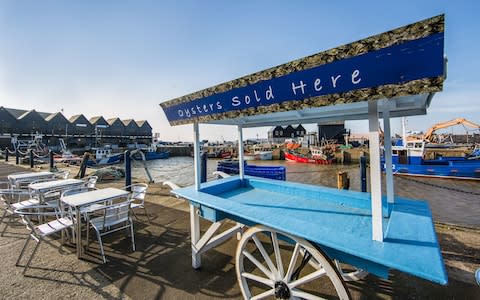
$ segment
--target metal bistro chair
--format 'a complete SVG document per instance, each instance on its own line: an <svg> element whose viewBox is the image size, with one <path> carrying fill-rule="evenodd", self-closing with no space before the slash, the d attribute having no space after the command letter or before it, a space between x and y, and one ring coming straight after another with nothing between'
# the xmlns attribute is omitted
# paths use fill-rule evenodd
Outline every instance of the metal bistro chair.
<svg viewBox="0 0 480 300"><path fill-rule="evenodd" d="M144 211L148 221L150 224L150 219L145 206L145 198L148 185L144 183L136 183L138 184L133 184L124 188L126 190L130 190L129 200L132 202L131 205L132 211L135 217L138 219L137 215L136 215L134 210L138 208L142 208Z"/></svg>
<svg viewBox="0 0 480 300"><path fill-rule="evenodd" d="M54 175L57 179L68 179L68 177L70 173L70 171L67 170L63 171L55 172Z"/></svg>
<svg viewBox="0 0 480 300"><path fill-rule="evenodd" d="M130 231L133 251L135 251L135 244L134 235L133 224L132 220L130 216L130 201L123 202L106 206L101 210L103 213L102 215L89 220L89 222L94 229L96 233L99 244L102 257L104 264L106 261L102 240L102 236L124 229L130 228ZM87 245L89 242L89 236L87 230Z"/></svg>
<svg viewBox="0 0 480 300"><path fill-rule="evenodd" d="M9 224L13 221L13 217L15 209L21 207L21 204L29 205L30 206L32 202L37 199L31 199L30 193L26 190L7 188L5 189L0 189L0 200L2 203L2 208L4 211L0 219L0 223L5 221L5 217L9 216L9 221L5 222L5 226L2 231L1 236L3 236Z"/></svg>
<svg viewBox="0 0 480 300"><path fill-rule="evenodd" d="M67 214L62 216L57 208L49 207L47 211L43 205L38 207L34 206L29 208L16 209L14 213L19 215L24 223L30 231L25 243L17 260L16 266L20 266L20 262L31 239L37 242L37 243L32 253L24 267L23 273L24 275L31 262L36 252L41 241L45 238L53 234L73 227L73 222L71 215ZM39 219L45 219L52 216L56 219L42 224L36 225L31 222L31 217L36 217Z"/></svg>
<svg viewBox="0 0 480 300"><path fill-rule="evenodd" d="M98 180L98 176L89 176L86 181L85 184L88 188L95 188L96 184Z"/></svg>

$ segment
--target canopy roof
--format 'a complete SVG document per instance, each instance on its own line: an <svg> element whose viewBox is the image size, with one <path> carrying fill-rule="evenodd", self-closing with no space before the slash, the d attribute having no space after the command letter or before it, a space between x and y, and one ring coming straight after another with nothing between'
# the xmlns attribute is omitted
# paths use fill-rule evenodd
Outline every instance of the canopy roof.
<svg viewBox="0 0 480 300"><path fill-rule="evenodd" d="M296 123L320 122L338 120L366 119L368 114L368 101L388 99L391 117L407 116L425 114L434 93L442 90L444 78L444 16L440 15L432 18L300 59L181 97L160 104L172 126L196 122L217 124L240 125L246 127L278 125ZM380 106L387 102L382 100Z"/></svg>

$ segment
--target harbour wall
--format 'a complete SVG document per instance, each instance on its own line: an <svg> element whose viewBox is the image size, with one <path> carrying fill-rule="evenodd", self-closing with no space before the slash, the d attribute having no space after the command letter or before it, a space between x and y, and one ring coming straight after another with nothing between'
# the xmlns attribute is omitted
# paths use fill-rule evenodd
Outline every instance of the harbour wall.
<svg viewBox="0 0 480 300"><path fill-rule="evenodd" d="M170 152L170 156L191 156L191 153L193 153L193 146L180 146L170 145L168 146L158 146L157 151L168 151Z"/></svg>

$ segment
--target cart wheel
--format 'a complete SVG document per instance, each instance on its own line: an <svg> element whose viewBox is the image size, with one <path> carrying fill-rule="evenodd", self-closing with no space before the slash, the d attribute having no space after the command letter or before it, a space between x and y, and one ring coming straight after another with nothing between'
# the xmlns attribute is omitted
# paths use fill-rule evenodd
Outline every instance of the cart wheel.
<svg viewBox="0 0 480 300"><path fill-rule="evenodd" d="M236 254L236 269L237 277L244 299L262 299L266 298L289 299L293 298L314 299L321 299L334 293L341 299L350 299L350 295L340 274L329 258L321 250L316 248L306 240L261 225L257 225L247 230L238 244ZM310 260L317 262L315 267L310 266ZM322 286L322 291L318 292L318 285Z"/></svg>

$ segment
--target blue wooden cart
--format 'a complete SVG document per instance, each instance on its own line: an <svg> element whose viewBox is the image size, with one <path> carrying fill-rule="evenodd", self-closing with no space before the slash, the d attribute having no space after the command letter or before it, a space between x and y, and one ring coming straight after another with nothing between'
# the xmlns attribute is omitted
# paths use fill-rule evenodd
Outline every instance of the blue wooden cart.
<svg viewBox="0 0 480 300"><path fill-rule="evenodd" d="M241 235L236 254L236 269L238 281L244 298L260 299L270 297L316 299L322 296L304 286L320 280L328 281L341 299L349 298L349 293L343 281L357 279L367 272L386 278L391 268L442 284L448 282L428 203L422 201L394 197L391 164L390 118L425 114L435 92L441 91L444 79L443 35L444 29L443 15L429 19L247 76L160 104L172 125L193 123L195 146L195 186L172 189L174 194L190 201L192 252L192 264L195 269L201 267L201 255L236 235ZM317 123L335 120L353 120L368 119L370 148L370 193L344 191L323 187L244 176L243 164L240 164L240 174L206 183L200 183L199 123L236 125L238 129L239 160L243 162L243 128L298 123ZM380 149L378 129L379 117L383 118L385 135L386 195L382 196L380 162ZM199 222L200 217L212 221L212 225L201 236ZM217 234L225 220L233 220L236 224ZM351 265L357 268L346 273L343 263Z"/></svg>

